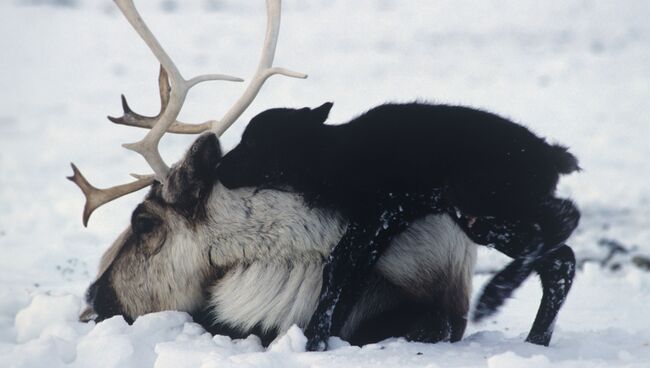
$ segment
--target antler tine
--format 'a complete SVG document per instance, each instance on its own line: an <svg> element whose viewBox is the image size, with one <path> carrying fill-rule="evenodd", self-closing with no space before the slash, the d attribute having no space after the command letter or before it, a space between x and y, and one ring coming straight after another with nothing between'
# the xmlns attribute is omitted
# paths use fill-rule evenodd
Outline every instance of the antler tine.
<svg viewBox="0 0 650 368"><path fill-rule="evenodd" d="M102 205L115 199L144 188L152 184L154 179L153 175L144 176L139 176L138 180L130 183L103 189L99 189L90 184L81 173L75 165L71 163L73 171L73 175L66 178L75 183L82 191L86 199L83 214L83 225L87 227L88 220L93 211Z"/></svg>
<svg viewBox="0 0 650 368"><path fill-rule="evenodd" d="M175 64L159 43L139 14L132 0L113 0L127 20L153 53L160 64L159 87L161 106L159 113L155 116L145 116L133 112L127 102L126 98L122 94L123 117L107 117L112 123L151 129L140 142L122 145L142 155L154 171L155 175L133 175L137 180L133 182L104 189L99 189L91 185L84 177L74 164L71 163L74 175L67 178L80 187L86 198L83 216L83 222L86 227L90 216L98 207L119 197L151 185L155 180L164 183L169 171L158 150L159 141L166 132L185 134L197 134L210 129L219 136L233 123L252 102L266 80L272 75L279 74L296 78L306 78L308 75L272 66L279 33L281 10L281 0L267 0L267 26L264 44L258 66L253 78L240 97L224 116L222 121L207 121L201 124L180 123L177 119L188 92L192 87L202 82L214 80L243 81L239 78L218 74L200 75L188 80L184 79Z"/></svg>
<svg viewBox="0 0 650 368"><path fill-rule="evenodd" d="M161 104L159 113L155 116L146 116L138 114L131 110L124 95L121 96L123 112L123 116L118 118L109 116L107 117L112 123L148 129L153 128L166 108L169 101L171 88L169 82L168 76L164 68L161 65L159 75L159 89ZM168 133L181 134L199 134L210 129L215 120L210 120L200 124L190 124L181 122L177 120L171 124L167 130Z"/></svg>
<svg viewBox="0 0 650 368"><path fill-rule="evenodd" d="M162 158L158 150L159 141L165 133L176 120L179 114L189 90L194 86L202 82L214 80L242 81L242 79L226 75L214 74L201 75L188 80L184 79L177 67L142 19L135 7L132 0L113 0L130 24L147 45L168 75L171 82L171 90L169 99L166 107L148 133L141 141L122 145L126 148L134 151L142 155L154 171L156 178L163 184L170 169Z"/></svg>
<svg viewBox="0 0 650 368"><path fill-rule="evenodd" d="M214 123L211 130L218 136L221 136L237 119L252 102L260 90L266 80L271 76L277 74L295 78L307 78L306 74L296 72L281 68L276 68L272 67L274 56L279 34L281 15L281 0L267 0L267 26L264 44L258 66L255 74L244 92L224 116L221 120Z"/></svg>

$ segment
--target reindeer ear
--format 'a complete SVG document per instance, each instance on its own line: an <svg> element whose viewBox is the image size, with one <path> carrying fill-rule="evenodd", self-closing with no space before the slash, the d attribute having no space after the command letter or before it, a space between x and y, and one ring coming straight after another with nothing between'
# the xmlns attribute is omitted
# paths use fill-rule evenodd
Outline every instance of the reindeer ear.
<svg viewBox="0 0 650 368"><path fill-rule="evenodd" d="M209 182L214 177L217 165L222 157L222 153L219 141L217 137L214 133L205 133L200 136L191 146L186 155L185 162L193 169L193 173L196 177L195 179L206 181L206 178Z"/></svg>
<svg viewBox="0 0 650 368"><path fill-rule="evenodd" d="M182 211L189 217L195 215L201 207L202 199L209 194L211 189L216 181L216 168L221 159L222 154L218 138L214 133L204 133L194 142L187 152L184 159L173 167L163 187L163 196L166 201L173 204L178 209Z"/></svg>
<svg viewBox="0 0 650 368"><path fill-rule="evenodd" d="M322 105L318 107L311 110L311 113L313 121L319 123L324 123L327 119L330 111L333 106L333 102L327 102Z"/></svg>

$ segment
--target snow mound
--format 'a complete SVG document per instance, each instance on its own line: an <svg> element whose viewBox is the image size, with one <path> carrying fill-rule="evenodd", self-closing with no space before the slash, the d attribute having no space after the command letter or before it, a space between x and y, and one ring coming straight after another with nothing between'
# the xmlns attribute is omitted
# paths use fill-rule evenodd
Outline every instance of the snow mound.
<svg viewBox="0 0 650 368"><path fill-rule="evenodd" d="M77 321L79 315L81 302L78 297L71 295L56 296L46 295L36 295L28 306L18 312L15 318L16 338L17 342L23 342L43 336L50 336L70 340L78 336L78 330L73 322Z"/></svg>
<svg viewBox="0 0 650 368"><path fill-rule="evenodd" d="M292 325L289 329L285 335L279 338L269 347L269 351L281 353L301 352L305 352L305 347L307 342L307 338L304 335L301 329L295 325Z"/></svg>
<svg viewBox="0 0 650 368"><path fill-rule="evenodd" d="M536 368L542 368L551 367L552 365L549 359L542 355L534 355L528 358L519 356L513 352L507 352L490 357L487 361L488 368L515 368L519 367Z"/></svg>

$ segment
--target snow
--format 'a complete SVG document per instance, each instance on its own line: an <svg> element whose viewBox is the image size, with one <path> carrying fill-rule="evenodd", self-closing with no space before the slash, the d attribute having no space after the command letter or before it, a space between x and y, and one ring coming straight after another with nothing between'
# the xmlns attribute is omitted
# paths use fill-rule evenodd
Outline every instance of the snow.
<svg viewBox="0 0 650 368"><path fill-rule="evenodd" d="M307 340L300 328L295 325L291 326L285 335L279 338L270 345L268 350L271 352L283 353L302 352L306 351L305 347L307 342Z"/></svg>
<svg viewBox="0 0 650 368"><path fill-rule="evenodd" d="M80 312L80 299L73 295L52 296L36 294L32 300L29 306L19 311L15 317L15 326L17 334L16 339L17 342L26 342L44 335L53 336L64 339L70 339L76 337L74 330L71 325L78 321L78 317Z"/></svg>
<svg viewBox="0 0 650 368"><path fill-rule="evenodd" d="M265 351L255 336L240 340L208 335L183 312L162 312L144 316L130 326L118 316L98 324L77 322L83 295L97 268L99 257L125 225L142 192L110 204L94 213L87 230L81 227L82 196L63 176L70 175L69 161L76 162L92 183L105 187L128 180L128 172L148 172L142 159L119 145L141 139L144 131L109 124L103 116L119 114L119 93L125 93L136 112L157 113L156 62L108 0L5 0L0 3L0 170L0 367L232 367L613 367L647 367L650 360L650 274L635 265L650 257L650 46L650 4L646 1L507 1L285 0L276 65L310 74L307 81L273 77L241 119L223 138L224 147L232 147L250 117L263 109L278 106L315 106L333 100L332 122L342 122L380 102L422 99L486 108L521 122L540 134L571 147L585 171L562 179L559 192L577 201L583 213L581 225L570 240L581 266L566 304L560 314L551 347L546 348L523 343L541 295L538 281L531 277L494 319L469 327L463 342L428 345L394 339L359 348L333 338L333 350L323 353L303 352L304 335L294 327ZM249 78L256 62L264 31L264 1L206 0L137 1L141 12L186 76L217 72ZM193 89L180 118L198 122L219 117L243 90L241 85L217 81ZM480 250L476 290L508 260L496 251ZM165 137L163 154L170 162L179 157L193 137Z"/></svg>

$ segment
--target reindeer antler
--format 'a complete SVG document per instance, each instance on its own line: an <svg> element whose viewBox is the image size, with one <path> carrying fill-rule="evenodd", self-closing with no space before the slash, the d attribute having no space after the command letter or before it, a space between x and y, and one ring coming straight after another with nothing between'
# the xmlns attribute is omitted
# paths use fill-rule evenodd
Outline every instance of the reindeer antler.
<svg viewBox="0 0 650 368"><path fill-rule="evenodd" d="M153 53L169 77L172 87L166 106L151 129L141 141L122 145L126 148L141 154L152 168L158 180L163 184L170 169L159 154L158 147L159 141L178 116L182 107L188 92L192 87L202 82L213 80L244 81L240 78L217 74L201 75L188 80L184 79L175 64L156 39L138 13L132 0L113 0L134 29Z"/></svg>
<svg viewBox="0 0 650 368"><path fill-rule="evenodd" d="M140 176L133 182L103 189L99 189L90 184L81 173L75 165L71 163L73 171L73 175L66 178L75 183L82 191L86 199L82 218L85 228L91 215L94 210L102 205L122 196L136 191L151 185L155 179L152 175Z"/></svg>
<svg viewBox="0 0 650 368"><path fill-rule="evenodd" d="M159 88L161 103L160 113L151 117L138 114L132 111L122 94L123 116L118 118L108 117L113 123L150 129L146 136L139 142L122 145L142 155L154 171L155 175L133 175L139 180L129 184L120 185L106 189L98 189L89 184L73 164L74 175L68 178L79 186L86 197L86 204L84 210L84 225L86 225L90 214L101 205L129 193L143 188L153 183L154 179L164 184L170 169L162 158L158 150L159 141L166 132L184 134L197 134L211 129L218 137L227 130L252 102L266 80L272 75L279 74L296 78L306 78L308 75L272 66L279 33L281 13L281 0L267 0L267 29L261 57L256 71L251 81L241 96L220 121L210 120L200 124L187 124L177 120L179 114L189 90L197 84L212 80L243 81L239 78L218 74L201 75L188 80L184 79L175 64L156 39L140 16L131 0L113 0L138 34L145 42L160 63Z"/></svg>
<svg viewBox="0 0 650 368"><path fill-rule="evenodd" d="M118 118L109 116L107 118L113 123L118 124L143 128L150 129L157 123L167 106L169 101L171 88L169 82L165 69L161 66L159 74L159 90L161 102L160 112L155 116L144 116L134 112L130 108L124 95L121 96L123 112L123 116ZM199 134L209 129L215 121L211 120L200 124L190 124L177 121L173 122L167 130L168 133L185 134Z"/></svg>
<svg viewBox="0 0 650 368"><path fill-rule="evenodd" d="M254 76L241 96L220 120L210 120L200 124L190 124L174 121L167 131L171 133L182 134L198 134L211 129L217 136L221 136L241 115L252 102L259 92L265 81L270 77L277 74L295 78L307 78L306 74L272 66L280 30L281 14L281 0L267 0L267 27L261 56ZM120 118L108 118L114 123L151 129L166 107L169 100L169 86L164 69L162 66L159 78L159 86L161 102L161 111L156 117L147 117L133 112L123 96L122 100L124 115Z"/></svg>

